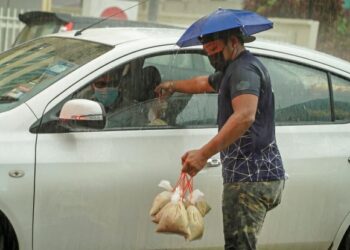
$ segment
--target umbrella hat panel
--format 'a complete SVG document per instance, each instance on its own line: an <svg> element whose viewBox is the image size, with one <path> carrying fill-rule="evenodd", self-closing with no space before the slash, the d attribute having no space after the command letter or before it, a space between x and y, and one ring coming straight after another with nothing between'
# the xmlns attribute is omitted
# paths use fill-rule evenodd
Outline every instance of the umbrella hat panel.
<svg viewBox="0 0 350 250"><path fill-rule="evenodd" d="M239 28L244 36L248 36L271 28L273 27L273 23L269 20L262 16L261 16L254 12L244 10L222 9L218 9L212 13L200 19L195 22L186 30L177 43L180 47L184 47L201 44L197 37L205 35L235 28Z"/></svg>

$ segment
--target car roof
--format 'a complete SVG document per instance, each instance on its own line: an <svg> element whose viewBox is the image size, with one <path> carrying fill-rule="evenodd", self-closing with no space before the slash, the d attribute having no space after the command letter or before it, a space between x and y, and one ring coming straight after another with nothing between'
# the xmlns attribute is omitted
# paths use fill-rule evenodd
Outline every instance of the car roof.
<svg viewBox="0 0 350 250"><path fill-rule="evenodd" d="M282 54L290 56L294 56L326 65L333 67L346 72L350 74L350 62L349 62L338 57L332 56L332 55L315 50L295 45L289 43L273 41L262 39L246 44L247 49L252 48L259 50L260 49L266 51L282 53Z"/></svg>
<svg viewBox="0 0 350 250"><path fill-rule="evenodd" d="M90 28L86 30L82 31L82 35L75 35L77 31L76 30L72 31L57 33L49 36L58 36L62 37L79 39L84 40L96 42L112 46L137 40L146 40L161 41L162 44L166 39L171 43L175 43L184 30L183 29L163 28L136 27L135 27L108 27L104 28ZM155 43L158 44L158 42Z"/></svg>
<svg viewBox="0 0 350 250"><path fill-rule="evenodd" d="M86 40L106 44L112 46L116 46L116 45L130 42L140 40L146 44L154 44L155 46L163 44L175 44L183 33L185 29L161 28L137 27L110 27L106 28L91 28L83 31L81 35L75 36L76 31L72 31L54 34L50 36L56 36ZM271 41L262 39L258 39L254 42L245 44L248 49L268 51L273 53L275 52L285 54L283 55L295 56L327 65L346 72L350 74L350 64L349 62L333 56L314 50L286 43Z"/></svg>

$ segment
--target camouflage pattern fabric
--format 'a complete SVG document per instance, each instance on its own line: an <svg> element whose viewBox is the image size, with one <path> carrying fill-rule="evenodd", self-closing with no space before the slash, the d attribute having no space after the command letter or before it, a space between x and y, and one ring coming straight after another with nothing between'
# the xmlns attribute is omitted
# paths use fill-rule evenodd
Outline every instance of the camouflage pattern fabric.
<svg viewBox="0 0 350 250"><path fill-rule="evenodd" d="M249 182L227 183L224 186L222 201L223 220L225 241L225 250L255 250L257 243L257 236L261 229L267 212L277 206L281 201L282 191L284 187L284 180L277 180L279 181L259 182Z"/></svg>

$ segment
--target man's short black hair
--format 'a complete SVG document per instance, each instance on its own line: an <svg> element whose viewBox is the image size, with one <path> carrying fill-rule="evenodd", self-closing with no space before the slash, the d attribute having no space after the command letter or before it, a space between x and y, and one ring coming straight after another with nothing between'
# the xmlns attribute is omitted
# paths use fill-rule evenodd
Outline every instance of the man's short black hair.
<svg viewBox="0 0 350 250"><path fill-rule="evenodd" d="M208 34L200 37L198 38L202 44L219 39L221 39L227 42L231 36L236 36L242 45L243 43L244 45L244 36L240 29L238 28L233 28L235 29L230 29L217 32Z"/></svg>

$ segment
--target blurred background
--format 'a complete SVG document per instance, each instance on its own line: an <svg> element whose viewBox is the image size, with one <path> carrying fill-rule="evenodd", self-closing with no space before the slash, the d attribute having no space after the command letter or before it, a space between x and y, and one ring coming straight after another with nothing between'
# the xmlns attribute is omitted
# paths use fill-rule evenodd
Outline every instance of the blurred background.
<svg viewBox="0 0 350 250"><path fill-rule="evenodd" d="M67 14L64 16L95 17L106 17L114 15L111 19L120 20L126 20L186 27L199 18L219 8L246 9L255 11L271 19L274 23L274 29L258 34L257 37L293 44L321 51L341 58L350 62L350 0L147 0L25 0L0 0L0 51L4 51L14 45L15 40L29 19L19 19L19 15L31 11L38 11ZM41 26L35 30L41 34L50 33L53 26ZM59 31L69 30L70 26L66 23ZM39 20L41 24L50 20L46 17Z"/></svg>

